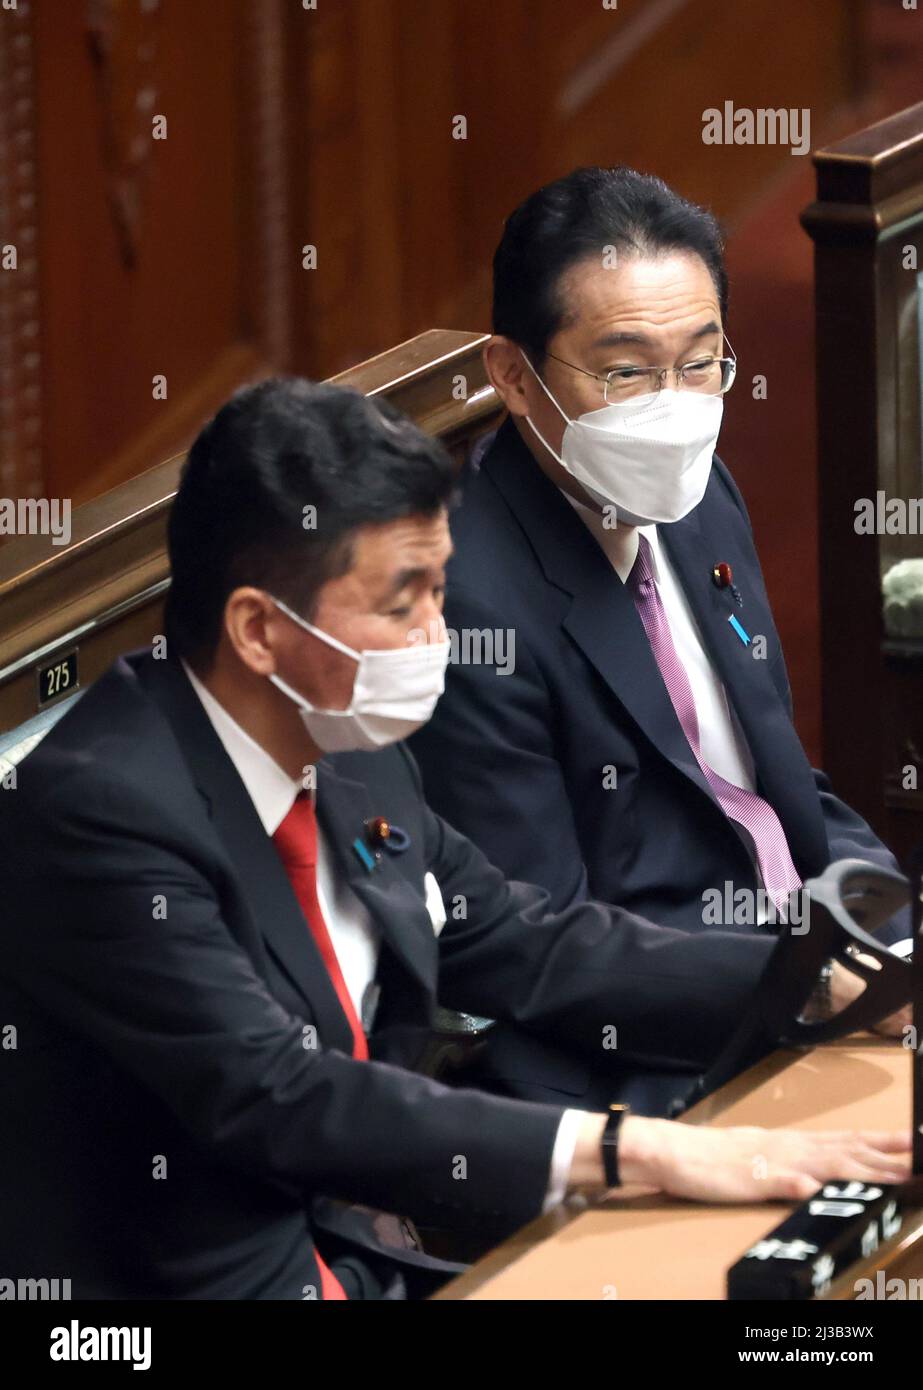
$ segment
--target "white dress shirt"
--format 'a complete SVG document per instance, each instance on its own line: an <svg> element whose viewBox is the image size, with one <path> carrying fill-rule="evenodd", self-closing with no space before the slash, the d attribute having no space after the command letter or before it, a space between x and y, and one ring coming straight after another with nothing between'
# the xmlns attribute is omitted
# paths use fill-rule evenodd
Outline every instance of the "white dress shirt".
<svg viewBox="0 0 923 1390"><path fill-rule="evenodd" d="M380 945L380 933L366 909L347 884L335 873L333 861L318 819L317 828L317 894L325 924L356 1013L361 1018L364 995L376 975ZM285 818L303 787L300 781L291 777L234 719L183 660L182 665L213 726L249 794L268 836L272 836ZM546 1212L564 1199L580 1125L586 1112L567 1109L561 1119L553 1151L548 1189L542 1212Z"/></svg>
<svg viewBox="0 0 923 1390"><path fill-rule="evenodd" d="M755 793L754 766L744 734L728 701L724 687L713 667L685 595L659 539L656 524L638 528L626 526L604 527L602 515L563 494L597 540L622 582L626 583L638 553L639 535L645 536L650 544L653 576L665 613L675 648L689 679L698 720L701 753L705 762L728 782Z"/></svg>

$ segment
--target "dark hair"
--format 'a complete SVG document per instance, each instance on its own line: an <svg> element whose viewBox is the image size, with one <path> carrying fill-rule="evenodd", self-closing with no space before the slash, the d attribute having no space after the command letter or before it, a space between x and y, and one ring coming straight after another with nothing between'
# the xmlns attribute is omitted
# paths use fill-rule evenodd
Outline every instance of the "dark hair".
<svg viewBox="0 0 923 1390"><path fill-rule="evenodd" d="M201 431L190 449L168 522L168 546L172 578L166 606L167 643L186 658L210 661L218 641L225 602L235 587L251 585L268 590L303 616L311 616L319 587L330 578L347 572L352 562L351 538L356 528L416 514L431 516L449 501L454 479L452 463L445 449L387 403L349 389L292 378L271 379L238 391Z"/></svg>
<svg viewBox="0 0 923 1390"><path fill-rule="evenodd" d="M508 218L493 260L493 332L507 336L526 349L536 368L543 363L548 342L565 322L567 307L559 297L560 278L569 267L583 259L601 257L605 246L640 255L657 256L669 251L689 251L701 257L714 280L723 317L727 310L728 284L723 257L723 236L718 222L709 211L684 199L658 178L623 166L612 168L580 168L532 193Z"/></svg>

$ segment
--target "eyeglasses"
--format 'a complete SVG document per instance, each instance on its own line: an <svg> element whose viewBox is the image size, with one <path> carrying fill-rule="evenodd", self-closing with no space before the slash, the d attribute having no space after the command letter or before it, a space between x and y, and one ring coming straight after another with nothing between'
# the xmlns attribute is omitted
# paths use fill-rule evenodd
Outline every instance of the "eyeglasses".
<svg viewBox="0 0 923 1390"><path fill-rule="evenodd" d="M679 367L643 367L629 366L613 368L604 376L589 371L547 352L546 356L570 368L604 383L604 398L606 405L644 394L660 392L667 376L672 376L677 390L686 389L707 394L725 394L733 384L736 373L736 355L725 337L726 346L731 353L730 357L707 357L689 362Z"/></svg>

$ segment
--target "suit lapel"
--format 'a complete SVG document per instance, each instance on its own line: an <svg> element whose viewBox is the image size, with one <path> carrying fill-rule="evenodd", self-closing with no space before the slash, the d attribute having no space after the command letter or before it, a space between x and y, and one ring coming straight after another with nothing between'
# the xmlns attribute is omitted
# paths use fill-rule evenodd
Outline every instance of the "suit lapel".
<svg viewBox="0 0 923 1390"><path fill-rule="evenodd" d="M238 887L270 954L310 1005L323 1046L352 1051L352 1035L335 990L274 845L263 827L249 794L178 662L150 662L144 678L169 719L196 783L208 805L215 831L236 873Z"/></svg>
<svg viewBox="0 0 923 1390"><path fill-rule="evenodd" d="M382 808L373 806L365 786L338 773L327 759L318 763L317 808L318 817L340 874L365 907L387 944L404 966L428 991L435 992L438 955L432 924L423 897L398 870L399 859L383 850L370 872L352 846L358 838L365 846L365 822L382 812Z"/></svg>
<svg viewBox="0 0 923 1390"><path fill-rule="evenodd" d="M206 799L215 829L238 874L239 886L268 950L311 1005L324 1045L351 1051L351 1032L335 990L276 851L239 776L179 663L146 660L144 677L169 719L200 791ZM385 851L369 873L351 847L356 839L364 840L364 821L381 812L371 805L366 786L339 775L325 759L318 764L317 815L339 871L368 911L372 921L398 960L428 991L435 992L438 963L436 940L424 899L397 870L398 861Z"/></svg>
<svg viewBox="0 0 923 1390"><path fill-rule="evenodd" d="M491 449L482 466L506 499L514 516L525 533L548 580L572 599L562 625L644 734L672 764L713 800L711 791L696 762L673 707L631 595L616 574L596 540L552 481L541 471L509 421L502 428L495 446L502 446L502 456Z"/></svg>
<svg viewBox="0 0 923 1390"><path fill-rule="evenodd" d="M728 539L712 536L699 508L680 522L658 528L712 662L721 679L747 741L756 770L760 793L776 809L792 848L814 873L825 867L830 853L813 775L785 705L772 678L768 662L754 658L753 651L740 640L729 623L729 616L736 615L752 638L759 634L759 616L752 598L748 605L747 563L743 555L728 552ZM727 589L718 589L710 578L713 565L728 557L744 603L740 609Z"/></svg>

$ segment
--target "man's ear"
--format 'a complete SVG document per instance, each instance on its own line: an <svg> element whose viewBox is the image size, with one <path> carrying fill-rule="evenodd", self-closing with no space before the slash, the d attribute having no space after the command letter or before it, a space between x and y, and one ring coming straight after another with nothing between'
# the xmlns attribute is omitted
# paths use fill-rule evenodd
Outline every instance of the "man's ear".
<svg viewBox="0 0 923 1390"><path fill-rule="evenodd" d="M512 415L523 417L531 411L525 389L525 377L530 371L524 360L523 350L511 339L502 335L493 335L484 346L482 354L485 370L496 392Z"/></svg>
<svg viewBox="0 0 923 1390"><path fill-rule="evenodd" d="M268 637L270 630L279 629L284 637L284 619L264 592L251 586L242 586L232 591L226 600L223 617L223 632L225 640L243 665L256 674L267 675L275 670L275 659Z"/></svg>

